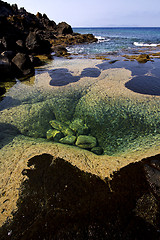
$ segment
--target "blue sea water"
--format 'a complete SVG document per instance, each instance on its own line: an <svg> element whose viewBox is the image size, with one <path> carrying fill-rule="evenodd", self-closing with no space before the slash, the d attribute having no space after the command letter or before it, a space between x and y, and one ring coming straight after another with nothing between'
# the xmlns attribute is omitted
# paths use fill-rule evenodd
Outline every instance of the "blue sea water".
<svg viewBox="0 0 160 240"><path fill-rule="evenodd" d="M73 30L78 33L85 34L90 33L94 35L94 36L98 38L98 42L93 44L85 44L76 46L72 46L68 48L69 52L75 54L92 54L100 54L111 53L115 52L121 54L119 53L123 53L126 51L131 51L139 49L146 47L154 48L158 46L160 43L160 28L74 28Z"/></svg>

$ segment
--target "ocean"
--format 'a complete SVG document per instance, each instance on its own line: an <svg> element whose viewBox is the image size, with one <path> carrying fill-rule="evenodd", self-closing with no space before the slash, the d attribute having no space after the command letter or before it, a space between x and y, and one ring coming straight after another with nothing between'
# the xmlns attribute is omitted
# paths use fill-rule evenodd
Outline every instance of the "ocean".
<svg viewBox="0 0 160 240"><path fill-rule="evenodd" d="M73 30L78 33L85 34L89 33L94 35L98 40L98 42L93 44L86 44L68 47L68 51L73 54L88 55L102 54L111 53L115 53L120 54L126 52L132 52L140 49L146 47L151 47L153 48L158 47L156 46L160 44L160 28L132 28L128 28L124 27L126 28L74 28Z"/></svg>

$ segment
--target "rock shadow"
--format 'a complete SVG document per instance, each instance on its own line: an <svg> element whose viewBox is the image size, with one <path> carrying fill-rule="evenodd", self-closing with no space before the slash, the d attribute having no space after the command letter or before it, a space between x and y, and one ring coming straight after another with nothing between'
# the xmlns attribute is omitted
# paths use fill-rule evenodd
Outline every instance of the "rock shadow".
<svg viewBox="0 0 160 240"><path fill-rule="evenodd" d="M2 148L13 140L16 135L20 134L19 130L14 126L10 124L2 123L0 123L0 149Z"/></svg>
<svg viewBox="0 0 160 240"><path fill-rule="evenodd" d="M5 109L18 106L22 104L22 101L21 101L17 99L15 99L9 96L5 96L0 103L0 111L4 110Z"/></svg>
<svg viewBox="0 0 160 240"><path fill-rule="evenodd" d="M138 76L133 78L125 84L125 87L134 92L143 94L152 95L160 96L160 78L148 76Z"/></svg>
<svg viewBox="0 0 160 240"><path fill-rule="evenodd" d="M13 216L13 221L4 225L0 230L0 240L7 240L36 240L40 239L55 240L72 240L70 239L79 240L135 240L149 240L151 239L158 240L160 236L158 230L160 226L160 222L158 217L160 206L159 202L153 194L146 178L144 167L148 163L148 159L138 163L131 164L115 173L111 182L107 178L104 182L97 176L82 171L62 159L54 157L48 154L43 154L34 157L29 160L28 165L29 169L25 169L22 173L27 176L27 180L22 185L21 194L17 204L18 210ZM145 199L151 199L148 206ZM156 159L160 162L160 154ZM152 211L146 213L148 207Z"/></svg>

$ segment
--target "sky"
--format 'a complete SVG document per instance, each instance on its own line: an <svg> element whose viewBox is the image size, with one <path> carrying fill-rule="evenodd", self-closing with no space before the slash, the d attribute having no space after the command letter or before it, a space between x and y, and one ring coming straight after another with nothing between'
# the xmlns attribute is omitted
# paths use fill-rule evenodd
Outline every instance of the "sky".
<svg viewBox="0 0 160 240"><path fill-rule="evenodd" d="M49 18L57 23L64 21L71 25L73 27L160 27L160 0L3 0L11 4L16 3L20 9L20 7L24 7L28 11L35 14L38 12L42 13L46 13Z"/></svg>

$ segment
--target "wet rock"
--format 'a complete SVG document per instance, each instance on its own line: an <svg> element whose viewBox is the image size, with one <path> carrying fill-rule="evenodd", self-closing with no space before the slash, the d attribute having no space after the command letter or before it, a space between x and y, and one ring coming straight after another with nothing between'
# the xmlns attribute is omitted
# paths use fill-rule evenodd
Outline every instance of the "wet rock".
<svg viewBox="0 0 160 240"><path fill-rule="evenodd" d="M71 130L67 124L60 122L56 120L51 120L50 122L51 126L57 130L61 131L65 136L69 135L70 136L75 135L73 131Z"/></svg>
<svg viewBox="0 0 160 240"><path fill-rule="evenodd" d="M53 130L52 133L53 140L56 142L60 142L58 141L64 136L63 133L57 130Z"/></svg>
<svg viewBox="0 0 160 240"><path fill-rule="evenodd" d="M81 119L78 118L74 120L69 126L69 127L79 135L84 135L88 134L89 130L89 129L85 123L84 125L84 121Z"/></svg>
<svg viewBox="0 0 160 240"><path fill-rule="evenodd" d="M150 60L151 60L148 54L141 54L135 59L140 63L145 63Z"/></svg>
<svg viewBox="0 0 160 240"><path fill-rule="evenodd" d="M67 51L67 49L65 47L61 46L57 46L53 48L52 49L55 54L55 56L60 57L66 57L70 55Z"/></svg>
<svg viewBox="0 0 160 240"><path fill-rule="evenodd" d="M103 154L103 149L100 147L95 147L91 149L91 153L92 152L96 154L99 155Z"/></svg>
<svg viewBox="0 0 160 240"><path fill-rule="evenodd" d="M15 57L12 59L12 63L16 66L15 72L17 77L19 74L20 78L22 76L26 76L34 73L34 69L32 64L28 55L23 53L17 53Z"/></svg>
<svg viewBox="0 0 160 240"><path fill-rule="evenodd" d="M60 139L59 142L65 144L74 145L76 140L76 136L67 136L65 137Z"/></svg>
<svg viewBox="0 0 160 240"><path fill-rule="evenodd" d="M91 136L84 135L80 135L80 137L79 135L76 142L76 146L81 147L79 148L90 149L96 147L97 143L97 141L95 137Z"/></svg>
<svg viewBox="0 0 160 240"><path fill-rule="evenodd" d="M147 61L151 61L151 59L149 55L147 54L139 54L138 56L136 55L123 55L123 57L124 57L131 60L132 62L132 60L136 60L140 63L146 63Z"/></svg>
<svg viewBox="0 0 160 240"><path fill-rule="evenodd" d="M46 133L46 138L49 140L53 138L52 132L53 134L53 129L49 129Z"/></svg>

